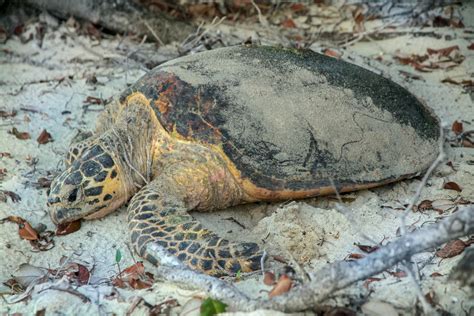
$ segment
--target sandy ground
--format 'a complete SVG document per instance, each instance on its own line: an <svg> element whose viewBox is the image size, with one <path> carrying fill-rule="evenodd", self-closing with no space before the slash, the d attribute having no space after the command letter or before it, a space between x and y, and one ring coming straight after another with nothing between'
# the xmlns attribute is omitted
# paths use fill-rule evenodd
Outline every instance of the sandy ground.
<svg viewBox="0 0 474 316"><path fill-rule="evenodd" d="M69 28L63 25L54 30L48 30L40 48L36 39L24 44L15 36L0 47L0 110L17 111L16 117L0 119L0 152L11 154L0 158L0 169L6 169L6 174L0 180L0 189L16 192L22 199L15 204L10 198L0 204L0 219L13 214L26 218L35 228L45 224L48 230L55 230L46 209L46 188L38 188L36 184L39 178L57 174L68 145L79 130L91 130L102 105L85 106L88 96L107 99L117 94L146 72L127 57L127 41L113 38L96 41L76 34ZM194 214L207 226L227 237L238 240L259 241L269 253L296 260L308 271L345 258L352 253L361 253L354 243L371 244L363 236L385 243L393 239L400 224L400 208L411 199L420 181L415 179L375 189L344 195L345 206L352 211L344 215L335 210L336 200L329 197L279 204L262 203L242 206L210 214ZM202 293L182 289L159 281L152 288L142 290L120 289L110 285L110 279L118 273L115 257L118 248L124 256L119 265L124 269L135 262L127 246L126 209L122 208L103 219L84 222L80 231L61 237L54 237L55 248L44 252L34 252L28 241L19 238L17 224L5 223L0 226L0 281L6 281L24 263L47 268L59 268L62 256L71 262L81 262L94 268L89 285L71 286L63 279L37 285L27 297L7 295L0 302L0 313L11 314L19 312L29 316L44 308L48 314L125 314L140 297L149 304L154 305L171 298L177 299L181 306L172 310L190 315L198 310ZM408 34L389 39L357 42L341 52L344 59L376 71L403 85L429 105L448 127L456 120L462 121L466 130L472 129L474 124L473 96L460 86L441 82L444 78L470 79L474 68L473 51L467 48L473 41L474 36L458 29L442 28L434 31L441 36L416 36ZM363 307L356 311L370 315L387 314L412 314L417 300L415 287L409 279L386 273L376 276L381 279L367 284L361 282L337 294L327 304L332 306ZM474 295L472 290L449 279L449 272L462 256L441 260L428 251L412 258L420 267L422 293L432 293L437 307L454 315L472 315L474 308ZM447 158L453 167L443 164L428 182L420 200L454 199L461 197L469 201L474 195L474 149L446 146ZM392 57L396 54L424 54L427 48L437 49L457 45L465 59L460 65L449 69L440 69L427 73L415 71L411 66L398 64ZM260 274L242 278L236 285L250 295L264 297L270 287L263 285ZM408 224L417 227L446 215L430 210L423 213L413 211L408 218ZM466 29L473 29L474 4L464 10ZM54 141L39 145L36 139L44 128L50 133ZM32 139L20 140L9 132L13 127L30 134ZM443 184L449 181L457 182L463 191L443 190ZM150 308L141 302L131 315L147 314ZM239 36L262 36L241 27ZM90 303L84 304L79 295L66 291L71 288L87 297ZM233 27L221 25L219 31L223 33L236 31ZM400 71L418 75L419 79L407 79ZM174 52L171 45L156 52ZM322 45L313 44L312 49L319 51ZM153 267L145 263L147 270L153 273ZM92 75L98 79L96 83L90 83ZM8 288L0 287L2 293L8 293ZM431 276L435 272L442 276Z"/></svg>

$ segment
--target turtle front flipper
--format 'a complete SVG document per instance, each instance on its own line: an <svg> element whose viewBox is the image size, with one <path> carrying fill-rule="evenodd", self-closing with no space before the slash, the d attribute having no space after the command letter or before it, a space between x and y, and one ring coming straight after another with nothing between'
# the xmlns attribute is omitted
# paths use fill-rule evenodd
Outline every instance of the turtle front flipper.
<svg viewBox="0 0 474 316"><path fill-rule="evenodd" d="M132 198L128 210L128 217L132 243L137 253L155 265L160 261L156 254L147 252L147 244L153 242L161 246L193 269L215 276L234 274L239 271L248 272L260 269L260 262L262 254L257 244L253 243L239 243L226 240L205 228L187 212L196 209L209 209L212 205L216 208L221 208L234 204L238 198L238 193L230 189L228 181L235 181L224 169L215 166L211 163L202 162L199 166L179 165L164 171L159 178L147 185Z"/></svg>

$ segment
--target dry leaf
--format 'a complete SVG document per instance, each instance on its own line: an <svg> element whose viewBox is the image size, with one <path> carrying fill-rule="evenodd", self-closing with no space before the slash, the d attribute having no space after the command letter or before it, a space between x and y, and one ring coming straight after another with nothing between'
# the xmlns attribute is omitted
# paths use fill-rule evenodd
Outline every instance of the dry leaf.
<svg viewBox="0 0 474 316"><path fill-rule="evenodd" d="M326 49L322 51L324 52L323 53L327 56L336 58L340 58L342 55L341 53L332 49Z"/></svg>
<svg viewBox="0 0 474 316"><path fill-rule="evenodd" d="M292 281L290 277L286 275L282 275L274 286L272 290L268 294L270 298L281 295L287 292L291 289L292 285Z"/></svg>
<svg viewBox="0 0 474 316"><path fill-rule="evenodd" d="M272 258L276 261L284 264L288 264L288 262L284 257L277 255L273 255Z"/></svg>
<svg viewBox="0 0 474 316"><path fill-rule="evenodd" d="M19 234L22 239L29 240L37 240L39 239L39 235L33 227L24 219L18 216L9 216L0 220L0 223L4 223L6 221L12 222L18 224L19 228Z"/></svg>
<svg viewBox="0 0 474 316"><path fill-rule="evenodd" d="M84 266L80 264L76 263L74 264L77 265L77 271L75 274L75 275L77 278L78 283L82 285L88 284L90 277L90 273L88 269Z"/></svg>
<svg viewBox="0 0 474 316"><path fill-rule="evenodd" d="M434 200L432 203L432 209L436 211L440 214L441 214L457 206L459 204L448 199L440 199L438 200Z"/></svg>
<svg viewBox="0 0 474 316"><path fill-rule="evenodd" d="M16 282L18 282L21 286L25 288L29 286L33 283L38 283L40 280L45 278L48 274L48 269L31 265L27 263L22 263L14 273L13 276Z"/></svg>
<svg viewBox="0 0 474 316"><path fill-rule="evenodd" d="M275 284L275 277L274 273L268 271L264 273L263 283L266 285L270 286Z"/></svg>
<svg viewBox="0 0 474 316"><path fill-rule="evenodd" d="M16 116L17 112L13 110L9 112L10 111L0 110L0 117L3 118L7 118Z"/></svg>
<svg viewBox="0 0 474 316"><path fill-rule="evenodd" d="M474 50L474 43L471 43L467 48L470 50Z"/></svg>
<svg viewBox="0 0 474 316"><path fill-rule="evenodd" d="M1 190L0 189L0 193L2 193L4 195L9 197L13 203L17 203L17 202L21 201L21 197L17 194L11 191ZM2 170L0 170L0 175L2 174Z"/></svg>
<svg viewBox="0 0 474 316"><path fill-rule="evenodd" d="M19 224L19 234L21 238L26 240L35 241L39 239L39 235L35 229L27 222L26 223L26 220L24 224Z"/></svg>
<svg viewBox="0 0 474 316"><path fill-rule="evenodd" d="M56 230L55 235L59 236L63 235L67 235L77 231L81 228L81 220L77 220L75 221L74 221L58 225Z"/></svg>
<svg viewBox="0 0 474 316"><path fill-rule="evenodd" d="M308 9L305 4L299 3L295 3L290 6L291 10L295 12L299 12L304 13L302 12L307 12Z"/></svg>
<svg viewBox="0 0 474 316"><path fill-rule="evenodd" d="M290 18L289 18L285 20L281 23L282 28L283 27L286 28L296 28L296 25L294 21Z"/></svg>
<svg viewBox="0 0 474 316"><path fill-rule="evenodd" d="M426 293L425 296L426 301L432 306L435 307L436 305L436 303L434 301L434 293L430 291L431 292Z"/></svg>
<svg viewBox="0 0 474 316"><path fill-rule="evenodd" d="M363 284L363 286L367 289L370 283L379 281L383 280L380 278L373 277L366 279L366 280Z"/></svg>
<svg viewBox="0 0 474 316"><path fill-rule="evenodd" d="M371 253L379 249L379 246L373 246L357 244L358 243L354 244L361 250L364 252L369 253Z"/></svg>
<svg viewBox="0 0 474 316"><path fill-rule="evenodd" d="M52 180L44 177L39 177L37 181L37 186L40 188L49 188L51 186Z"/></svg>
<svg viewBox="0 0 474 316"><path fill-rule="evenodd" d="M456 120L456 121L453 122L452 127L452 131L457 135L461 134L463 131L463 126L462 122L460 122Z"/></svg>
<svg viewBox="0 0 474 316"><path fill-rule="evenodd" d="M121 288L127 287L128 286L134 289L139 289L148 288L152 286L154 282L154 277L151 273L145 272L143 262L137 262L137 263L129 267L123 271L117 276L116 276L112 282L112 284Z"/></svg>
<svg viewBox="0 0 474 316"><path fill-rule="evenodd" d="M402 278L407 276L406 272L402 270L398 270L396 271L390 272L392 271L387 271L389 274L393 276L398 278Z"/></svg>
<svg viewBox="0 0 474 316"><path fill-rule="evenodd" d="M458 192L462 192L462 189L457 183L453 182L448 182L443 185L443 189L450 190L454 190Z"/></svg>
<svg viewBox="0 0 474 316"><path fill-rule="evenodd" d="M4 282L2 282L6 287L10 288L10 289L13 293L14 294L19 294L24 292L25 290L25 288L20 285L14 278L11 278Z"/></svg>
<svg viewBox="0 0 474 316"><path fill-rule="evenodd" d="M455 45L454 46L446 47L447 48L435 49L427 48L427 52L429 55L438 54L445 57L450 55L453 51L458 50L459 52L459 46Z"/></svg>
<svg viewBox="0 0 474 316"><path fill-rule="evenodd" d="M53 141L51 134L46 131L46 129L43 129L43 130L40 134L37 139L37 142L40 144L45 144L49 142Z"/></svg>
<svg viewBox="0 0 474 316"><path fill-rule="evenodd" d="M432 209L432 201L430 200L424 200L418 204L417 209L419 211L424 211L430 209Z"/></svg>
<svg viewBox="0 0 474 316"><path fill-rule="evenodd" d="M440 257L441 258L450 258L458 255L462 253L466 246L465 242L459 239L457 239L449 242L442 248L436 252L436 256Z"/></svg>
<svg viewBox="0 0 474 316"><path fill-rule="evenodd" d="M105 104L104 100L100 98L89 96L82 102L85 104L93 104L98 105Z"/></svg>
<svg viewBox="0 0 474 316"><path fill-rule="evenodd" d="M24 140L30 139L30 137L29 133L25 132L19 132L16 127L13 127L11 131L8 131L8 133L14 135L17 139Z"/></svg>
<svg viewBox="0 0 474 316"><path fill-rule="evenodd" d="M353 253L352 253L348 255L345 260L356 260L361 259L365 257L363 254Z"/></svg>
<svg viewBox="0 0 474 316"><path fill-rule="evenodd" d="M439 277L444 275L438 272L434 272L429 276L434 277Z"/></svg>

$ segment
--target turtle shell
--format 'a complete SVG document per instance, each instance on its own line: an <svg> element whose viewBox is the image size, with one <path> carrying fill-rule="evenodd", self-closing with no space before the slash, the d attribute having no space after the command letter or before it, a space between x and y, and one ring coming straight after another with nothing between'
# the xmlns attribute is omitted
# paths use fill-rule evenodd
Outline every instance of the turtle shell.
<svg viewBox="0 0 474 316"><path fill-rule="evenodd" d="M140 79L122 95L122 100L132 92L141 92L149 99L159 120L168 132L179 137L204 144L218 146L236 167L240 176L257 187L273 191L305 191L330 186L332 182L340 189L368 184L387 182L419 173L426 169L436 157L439 134L439 121L427 107L400 85L359 66L309 51L259 46L239 46L209 51L175 59L155 68Z"/></svg>

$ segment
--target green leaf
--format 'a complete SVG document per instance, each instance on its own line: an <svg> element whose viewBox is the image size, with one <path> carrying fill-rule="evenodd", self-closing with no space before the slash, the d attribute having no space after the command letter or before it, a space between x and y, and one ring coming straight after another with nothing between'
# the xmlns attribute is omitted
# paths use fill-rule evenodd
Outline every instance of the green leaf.
<svg viewBox="0 0 474 316"><path fill-rule="evenodd" d="M117 264L121 261L122 257L121 251L118 249L117 248L115 256L115 260Z"/></svg>
<svg viewBox="0 0 474 316"><path fill-rule="evenodd" d="M200 309L200 315L203 316L210 316L225 312L226 310L227 305L218 300L210 299L212 298L208 298L202 302Z"/></svg>

